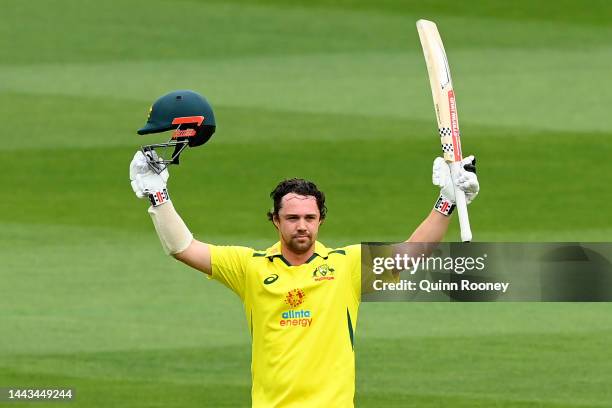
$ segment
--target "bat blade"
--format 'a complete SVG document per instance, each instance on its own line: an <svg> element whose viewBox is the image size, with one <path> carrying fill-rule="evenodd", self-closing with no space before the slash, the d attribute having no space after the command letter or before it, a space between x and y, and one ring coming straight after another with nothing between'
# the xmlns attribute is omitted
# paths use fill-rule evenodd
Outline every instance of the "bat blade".
<svg viewBox="0 0 612 408"><path fill-rule="evenodd" d="M450 167L453 180L457 179L460 169L460 163L462 159L462 154L457 107L454 89L448 60L444 46L435 22L421 19L416 24L426 63L438 126L438 131L442 148L443 157ZM455 187L455 195L461 230L461 237L464 242L471 241L472 237L464 192Z"/></svg>

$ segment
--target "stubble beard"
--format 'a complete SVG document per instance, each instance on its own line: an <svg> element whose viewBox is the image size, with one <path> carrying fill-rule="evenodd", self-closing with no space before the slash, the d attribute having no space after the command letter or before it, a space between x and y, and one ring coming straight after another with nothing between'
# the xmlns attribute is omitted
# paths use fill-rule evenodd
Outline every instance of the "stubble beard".
<svg viewBox="0 0 612 408"><path fill-rule="evenodd" d="M306 236L299 236L301 237L295 236L290 238L286 243L288 249L297 254L303 254L309 251L313 247L314 243L314 238L310 235Z"/></svg>

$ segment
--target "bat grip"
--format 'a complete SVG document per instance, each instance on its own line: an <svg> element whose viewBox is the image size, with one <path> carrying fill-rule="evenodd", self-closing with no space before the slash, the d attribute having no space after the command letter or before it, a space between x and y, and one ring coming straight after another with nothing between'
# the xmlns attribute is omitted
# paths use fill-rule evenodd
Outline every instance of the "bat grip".
<svg viewBox="0 0 612 408"><path fill-rule="evenodd" d="M462 242L469 242L472 240L472 236L466 202L465 193L457 187L455 181L459 177L461 162L459 161L450 163L451 174L455 191L455 202L459 218L461 237Z"/></svg>

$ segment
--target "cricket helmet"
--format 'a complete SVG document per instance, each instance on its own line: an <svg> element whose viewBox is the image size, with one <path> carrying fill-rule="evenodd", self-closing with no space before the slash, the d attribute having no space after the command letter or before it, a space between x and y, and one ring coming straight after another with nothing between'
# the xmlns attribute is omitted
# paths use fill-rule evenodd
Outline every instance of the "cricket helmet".
<svg viewBox="0 0 612 408"><path fill-rule="evenodd" d="M177 90L162 96L155 101L150 109L146 124L136 132L140 135L164 132L174 130L170 139L165 143L146 145L141 149L147 158L150 167L159 174L168 164L179 164L179 156L186 146L195 147L205 144L215 132L216 126L213 110L211 106L203 96L191 90ZM174 151L171 158L167 160L160 158L155 151L156 148L165 148L174 146Z"/></svg>

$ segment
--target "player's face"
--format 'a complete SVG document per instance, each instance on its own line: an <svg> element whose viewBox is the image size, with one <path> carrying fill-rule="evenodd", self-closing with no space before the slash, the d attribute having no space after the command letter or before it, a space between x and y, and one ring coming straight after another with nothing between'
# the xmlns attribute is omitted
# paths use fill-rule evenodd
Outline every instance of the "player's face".
<svg viewBox="0 0 612 408"><path fill-rule="evenodd" d="M320 221L320 215L315 196L304 196L293 193L289 193L282 198L278 217L273 220L279 231L283 246L288 249L297 254L301 254L306 252L314 245L317 238Z"/></svg>

